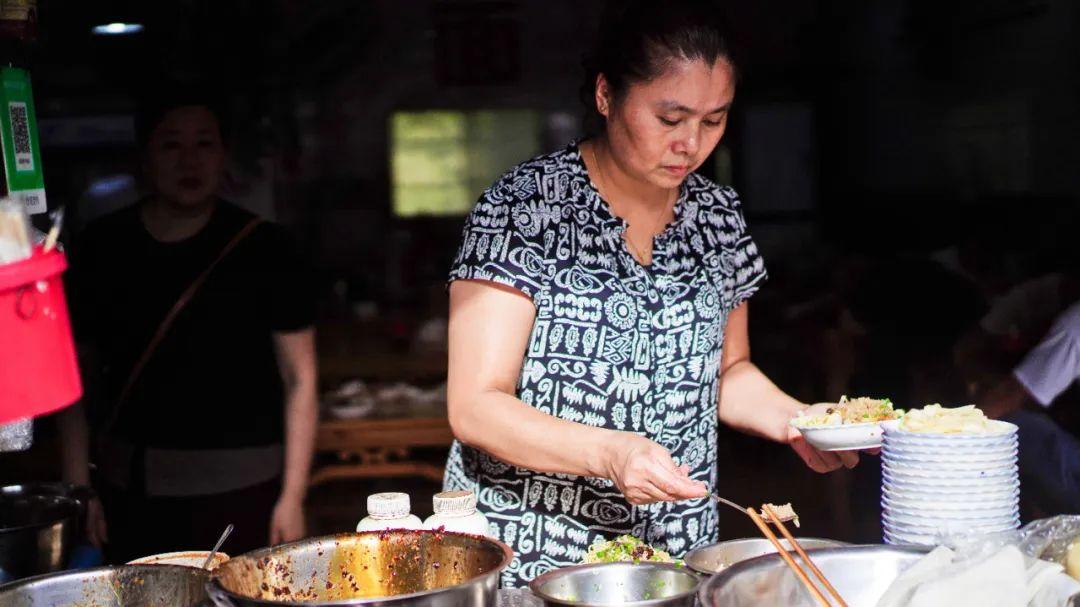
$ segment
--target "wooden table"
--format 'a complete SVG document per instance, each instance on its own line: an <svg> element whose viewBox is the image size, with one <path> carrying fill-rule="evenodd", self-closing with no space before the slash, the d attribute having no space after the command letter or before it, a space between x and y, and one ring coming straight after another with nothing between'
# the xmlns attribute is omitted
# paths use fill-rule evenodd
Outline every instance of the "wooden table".
<svg viewBox="0 0 1080 607"><path fill-rule="evenodd" d="M329 419L320 422L316 443L316 451L335 454L337 462L317 467L312 473L311 482L313 486L340 479L373 478L416 476L438 482L443 480L443 466L416 460L413 456L413 449L427 447L449 447L454 439L446 415L438 416L398 418L367 418L351 420Z"/></svg>

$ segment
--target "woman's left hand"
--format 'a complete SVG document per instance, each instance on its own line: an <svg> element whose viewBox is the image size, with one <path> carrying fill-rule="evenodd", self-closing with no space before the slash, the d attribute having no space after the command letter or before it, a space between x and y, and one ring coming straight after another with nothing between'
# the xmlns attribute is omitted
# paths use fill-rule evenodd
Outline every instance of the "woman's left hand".
<svg viewBox="0 0 1080 607"><path fill-rule="evenodd" d="M275 505L272 515L270 529L270 542L271 546L298 540L304 537L306 532L303 505L302 499L281 496Z"/></svg>
<svg viewBox="0 0 1080 607"><path fill-rule="evenodd" d="M807 443L801 433L795 429L790 429L788 439L788 443L810 468L816 472L823 473L831 472L842 467L853 468L859 463L859 456L857 451L837 451L833 452L820 450Z"/></svg>
<svg viewBox="0 0 1080 607"><path fill-rule="evenodd" d="M859 461L858 451L823 451L816 448L807 443L801 432L794 428L789 427L787 441L792 448L812 470L821 473L828 473L843 467L850 469L855 467ZM819 408L827 408L829 404L818 404L805 409L805 413L809 415L816 415L824 412L814 409Z"/></svg>

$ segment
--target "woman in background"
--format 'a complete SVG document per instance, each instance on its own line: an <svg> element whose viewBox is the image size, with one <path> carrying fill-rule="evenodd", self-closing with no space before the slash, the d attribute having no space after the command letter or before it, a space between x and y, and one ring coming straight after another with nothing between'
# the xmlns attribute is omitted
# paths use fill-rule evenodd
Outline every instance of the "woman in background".
<svg viewBox="0 0 1080 607"><path fill-rule="evenodd" d="M304 268L284 231L217 197L227 164L220 111L207 97L184 93L145 106L136 121L148 195L136 205L92 222L71 249L70 286L74 324L87 372L101 374L94 398L88 403L101 501L91 504L89 530L93 543L105 543L107 560L117 563L154 553L211 546L229 522L237 526L225 549L234 554L304 536L303 504L313 448L317 411L313 297ZM86 485L90 442L82 406L61 415L66 480Z"/></svg>

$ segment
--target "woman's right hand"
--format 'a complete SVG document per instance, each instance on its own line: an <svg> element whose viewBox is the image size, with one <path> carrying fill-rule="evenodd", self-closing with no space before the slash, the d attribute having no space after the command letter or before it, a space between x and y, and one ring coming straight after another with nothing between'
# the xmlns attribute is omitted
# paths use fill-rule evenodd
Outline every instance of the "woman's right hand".
<svg viewBox="0 0 1080 607"><path fill-rule="evenodd" d="M102 548L104 544L108 542L107 533L107 529L103 507L99 498L93 496L87 504L86 521L86 539L92 545L98 548Z"/></svg>
<svg viewBox="0 0 1080 607"><path fill-rule="evenodd" d="M687 468L677 466L668 451L658 444L644 437L630 433L621 433L620 439L611 447L606 466L608 478L616 485L630 504L641 505L664 501L676 501L706 497L708 493L705 483L689 479Z"/></svg>

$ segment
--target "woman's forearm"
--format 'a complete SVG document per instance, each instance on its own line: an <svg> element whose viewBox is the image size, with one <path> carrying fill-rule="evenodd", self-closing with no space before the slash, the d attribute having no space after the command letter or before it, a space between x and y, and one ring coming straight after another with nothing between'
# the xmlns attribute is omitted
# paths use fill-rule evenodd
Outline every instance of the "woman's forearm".
<svg viewBox="0 0 1080 607"><path fill-rule="evenodd" d="M317 428L317 394L314 378L303 381L299 381L289 387L286 405L286 415L285 454L282 496L288 498L302 500L306 494L313 455Z"/></svg>
<svg viewBox="0 0 1080 607"><path fill-rule="evenodd" d="M745 433L754 434L778 442L786 442L789 434L788 421L806 406L782 391L749 360L743 360L728 367L721 376L719 389L718 412L720 420L727 425Z"/></svg>
<svg viewBox="0 0 1080 607"><path fill-rule="evenodd" d="M317 366L315 350L315 331L311 328L289 333L275 333L274 338L286 393L285 412L285 454L282 495L283 499L302 501L306 494L316 437L318 412L317 397Z"/></svg>
<svg viewBox="0 0 1080 607"><path fill-rule="evenodd" d="M447 399L449 421L455 436L464 443L510 464L542 472L611 478L612 451L626 440L625 433L593 427L557 418L557 411L550 414L523 402L514 396L535 315L533 303L517 291L492 283L458 280L450 287L451 311L448 332L449 341Z"/></svg>
<svg viewBox="0 0 1080 607"><path fill-rule="evenodd" d="M90 486L89 465L89 430L81 401L59 412L56 417L60 438L62 480L78 486Z"/></svg>
<svg viewBox="0 0 1080 607"><path fill-rule="evenodd" d="M610 474L611 449L619 440L621 432L592 427L583 424L557 418L528 405L504 392L492 389L472 393L450 394L450 422L456 437L464 443L510 464L546 473L556 473L609 478Z"/></svg>

